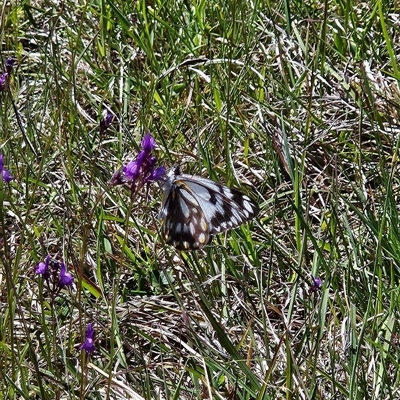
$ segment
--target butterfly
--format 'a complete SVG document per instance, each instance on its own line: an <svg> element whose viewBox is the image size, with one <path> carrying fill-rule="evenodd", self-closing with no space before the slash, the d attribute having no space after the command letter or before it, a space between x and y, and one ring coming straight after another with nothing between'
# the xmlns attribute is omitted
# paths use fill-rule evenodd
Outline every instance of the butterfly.
<svg viewBox="0 0 400 400"><path fill-rule="evenodd" d="M255 217L259 211L258 205L249 197L238 190L213 181L204 177L182 174L178 165L169 170L162 182L164 191L161 210L159 216L163 223L162 232L165 242L174 246L179 250L193 250L200 249L210 241L212 235L226 231L236 227Z"/></svg>

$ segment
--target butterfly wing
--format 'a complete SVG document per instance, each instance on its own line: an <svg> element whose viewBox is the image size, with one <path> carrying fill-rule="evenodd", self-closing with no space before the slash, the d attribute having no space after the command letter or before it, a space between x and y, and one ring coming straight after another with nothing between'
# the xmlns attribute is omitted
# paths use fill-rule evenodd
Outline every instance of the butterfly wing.
<svg viewBox="0 0 400 400"><path fill-rule="evenodd" d="M162 232L166 243L174 246L179 250L190 250L199 249L209 242L210 236L209 223L196 197L192 195L190 189L187 188L184 182L178 180L173 182L169 191L166 195L165 203L164 203L161 217L163 221Z"/></svg>
<svg viewBox="0 0 400 400"><path fill-rule="evenodd" d="M237 227L256 216L259 211L258 205L249 197L238 190L213 181L206 178L187 175L181 175L186 185L195 195L203 211L210 226L210 234L217 234Z"/></svg>
<svg viewBox="0 0 400 400"><path fill-rule="evenodd" d="M160 216L163 221L163 235L166 243L174 245L178 250L188 250L199 249L209 242L212 234L217 234L236 227L256 216L259 210L257 205L251 198L237 190L226 186L203 177L180 174L179 166L170 170L164 185L163 207Z"/></svg>

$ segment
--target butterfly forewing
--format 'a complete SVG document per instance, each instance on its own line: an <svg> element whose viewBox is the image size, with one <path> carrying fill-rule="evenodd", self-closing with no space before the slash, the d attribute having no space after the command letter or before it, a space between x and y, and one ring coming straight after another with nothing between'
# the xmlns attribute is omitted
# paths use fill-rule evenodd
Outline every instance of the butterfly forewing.
<svg viewBox="0 0 400 400"><path fill-rule="evenodd" d="M163 221L163 233L166 243L174 245L179 250L191 250L201 248L208 243L212 234L220 233L238 226L256 216L258 212L258 205L246 195L237 190L202 177L180 174L179 166L169 170L164 186L163 207L161 211L161 217Z"/></svg>
<svg viewBox="0 0 400 400"><path fill-rule="evenodd" d="M208 243L210 236L209 224L196 197L192 195L191 191L186 189L184 183L177 180L173 184L166 199L162 213L164 222L163 227L163 233L166 243L171 244L180 250L191 250L198 249Z"/></svg>

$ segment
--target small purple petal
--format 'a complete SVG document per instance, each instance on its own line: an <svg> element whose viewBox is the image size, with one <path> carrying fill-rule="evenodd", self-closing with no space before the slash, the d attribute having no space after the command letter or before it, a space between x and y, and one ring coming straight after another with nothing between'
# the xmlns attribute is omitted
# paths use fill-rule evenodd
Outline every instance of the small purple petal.
<svg viewBox="0 0 400 400"><path fill-rule="evenodd" d="M9 171L5 169L3 169L2 174L2 179L6 182L8 183L9 182L13 180L14 179L10 172L11 171Z"/></svg>
<svg viewBox="0 0 400 400"><path fill-rule="evenodd" d="M35 273L42 275L47 271L47 268L45 263L44 262L40 262L35 268Z"/></svg>
<svg viewBox="0 0 400 400"><path fill-rule="evenodd" d="M5 66L6 67L6 71L9 73L11 73L14 63L14 59L10 57L8 58L7 58Z"/></svg>
<svg viewBox="0 0 400 400"><path fill-rule="evenodd" d="M89 323L87 327L86 336L85 342L82 344L80 348L84 350L88 353L91 353L95 351L96 349L95 345L94 344L94 331L91 323Z"/></svg>
<svg viewBox="0 0 400 400"><path fill-rule="evenodd" d="M9 182L14 179L13 178L9 170L5 169L4 168L4 163L3 156L4 155L0 154L0 175L2 179L6 182Z"/></svg>
<svg viewBox="0 0 400 400"><path fill-rule="evenodd" d="M122 171L126 181L134 181L138 178L140 170L140 168L137 161L135 160L130 162L126 165L126 166L122 168Z"/></svg>
<svg viewBox="0 0 400 400"><path fill-rule="evenodd" d="M312 277L313 281L315 287L320 288L322 285L322 280L320 278L316 277L314 277L316 278Z"/></svg>
<svg viewBox="0 0 400 400"><path fill-rule="evenodd" d="M163 166L161 166L156 169L157 170L152 171L151 175L146 179L147 182L159 180L163 179L166 173L166 168Z"/></svg>
<svg viewBox="0 0 400 400"><path fill-rule="evenodd" d="M122 171L123 170L117 170L112 176L109 182L109 184L114 186L119 185L126 183L126 179Z"/></svg>
<svg viewBox="0 0 400 400"><path fill-rule="evenodd" d="M100 121L100 129L104 131L109 128L109 127L112 123L114 119L114 114L105 110L103 113L103 115Z"/></svg>
<svg viewBox="0 0 400 400"><path fill-rule="evenodd" d="M150 155L143 150L137 155L136 160L135 160L138 165L138 169L139 168L143 167L141 166L146 163Z"/></svg>
<svg viewBox="0 0 400 400"><path fill-rule="evenodd" d="M46 279L48 279L50 277L49 266L50 261L50 257L48 254L44 262L40 262L40 263L36 265L35 269L35 273L39 275L41 275Z"/></svg>
<svg viewBox="0 0 400 400"><path fill-rule="evenodd" d="M147 168L150 169L154 168L155 165L157 161L157 158L155 156L151 155L150 154L147 160Z"/></svg>
<svg viewBox="0 0 400 400"><path fill-rule="evenodd" d="M71 273L70 273L66 271L66 267L64 263L61 263L60 276L59 285L62 287L67 286L71 286L74 280L74 278Z"/></svg>
<svg viewBox="0 0 400 400"><path fill-rule="evenodd" d="M8 73L6 72L0 75L0 91L3 91L7 90L8 85Z"/></svg>
<svg viewBox="0 0 400 400"><path fill-rule="evenodd" d="M315 293L319 290L321 289L322 285L322 281L321 279L317 277L311 276L312 280L313 280L313 284L311 285L309 289L309 293Z"/></svg>
<svg viewBox="0 0 400 400"><path fill-rule="evenodd" d="M151 153L151 151L155 149L156 145L155 139L153 138L149 132L147 132L141 144L143 150L147 155Z"/></svg>

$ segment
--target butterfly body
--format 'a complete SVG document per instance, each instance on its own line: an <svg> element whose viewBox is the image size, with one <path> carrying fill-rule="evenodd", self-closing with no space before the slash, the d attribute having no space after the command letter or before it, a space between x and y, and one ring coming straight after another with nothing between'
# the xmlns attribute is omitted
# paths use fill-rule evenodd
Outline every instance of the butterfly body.
<svg viewBox="0 0 400 400"><path fill-rule="evenodd" d="M258 206L252 199L238 190L199 176L194 176L181 173L180 169L177 165L169 170L163 183L164 192L160 217L163 221L162 233L167 244L171 244L179 250L193 250L200 249L210 241L211 235L220 233L236 227L256 216L258 212Z"/></svg>

